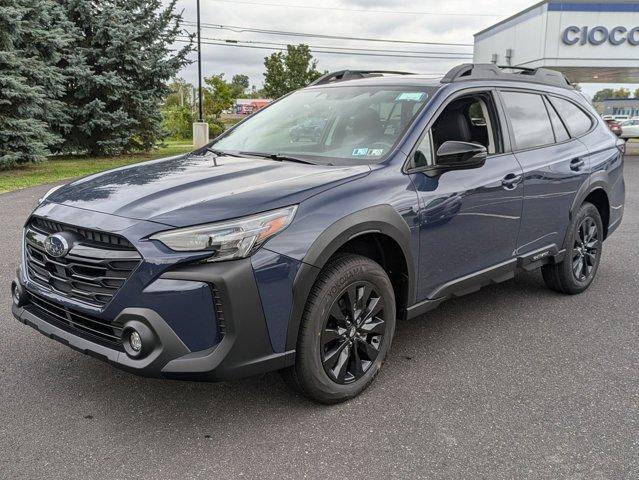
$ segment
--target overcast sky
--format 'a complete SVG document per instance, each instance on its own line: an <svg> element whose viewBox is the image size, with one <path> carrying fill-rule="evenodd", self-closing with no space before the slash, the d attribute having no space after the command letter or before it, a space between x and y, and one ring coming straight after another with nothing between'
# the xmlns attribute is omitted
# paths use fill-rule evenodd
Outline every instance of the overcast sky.
<svg viewBox="0 0 639 480"><path fill-rule="evenodd" d="M445 1L403 0L200 0L202 23L332 35L431 42L473 44L473 34L536 3L530 0L449 0ZM369 69L405 70L442 76L450 67L465 61L464 59L412 59L315 53L319 70ZM263 60L272 51L203 44L202 48L203 64L203 77L222 72L230 79L234 74L247 74L254 85L260 87L263 79ZM472 47L438 46L377 43L316 38L301 38L251 33L237 33L223 30L203 28L202 33L203 38L261 41L280 43L304 43L319 47L327 46L402 50L447 52L451 54L472 53ZM184 12L185 21L196 21L196 0L178 0L177 9ZM191 83L197 83L197 67L195 63L181 71L181 76ZM582 90L591 95L603 85L597 84L584 84ZM427 13L454 14L450 15L433 15ZM195 31L194 27L186 26L190 30Z"/></svg>

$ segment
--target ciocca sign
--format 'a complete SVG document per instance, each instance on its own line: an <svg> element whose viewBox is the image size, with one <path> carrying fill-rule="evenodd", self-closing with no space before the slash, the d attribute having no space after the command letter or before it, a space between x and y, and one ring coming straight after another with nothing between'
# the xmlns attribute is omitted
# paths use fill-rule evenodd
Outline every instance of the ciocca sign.
<svg viewBox="0 0 639 480"><path fill-rule="evenodd" d="M588 44L597 46L606 43L610 44L614 46L619 46L627 43L633 46L639 46L639 27L629 28L623 26L619 26L609 29L603 26L587 27L569 26L563 31L562 38L563 43L567 45L584 45Z"/></svg>

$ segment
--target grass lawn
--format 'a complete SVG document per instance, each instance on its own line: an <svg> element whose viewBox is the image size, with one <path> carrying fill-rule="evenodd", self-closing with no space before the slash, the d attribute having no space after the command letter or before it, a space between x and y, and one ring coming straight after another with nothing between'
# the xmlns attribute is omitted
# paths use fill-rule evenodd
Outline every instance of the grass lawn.
<svg viewBox="0 0 639 480"><path fill-rule="evenodd" d="M0 171L0 193L5 193L14 190L37 185L57 182L62 180L80 177L112 168L149 160L185 153L192 150L192 145L187 142L173 142L169 141L165 147L146 153L140 153L111 157L56 156L43 163L29 165L6 171Z"/></svg>

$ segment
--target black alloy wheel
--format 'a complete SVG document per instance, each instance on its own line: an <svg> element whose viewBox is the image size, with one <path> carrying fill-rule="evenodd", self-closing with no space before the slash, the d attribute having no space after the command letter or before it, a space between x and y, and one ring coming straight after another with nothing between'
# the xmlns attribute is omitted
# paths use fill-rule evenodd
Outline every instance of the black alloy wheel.
<svg viewBox="0 0 639 480"><path fill-rule="evenodd" d="M581 282L586 281L594 272L597 262L599 249L598 228L594 219L587 215L581 222L577 230L574 241L572 260L572 268L576 279Z"/></svg>
<svg viewBox="0 0 639 480"><path fill-rule="evenodd" d="M340 384L348 384L361 378L376 360L386 331L386 326L384 302L371 283L362 281L349 285L336 299L328 312L321 335L321 360L325 371L332 380Z"/></svg>
<svg viewBox="0 0 639 480"><path fill-rule="evenodd" d="M557 263L553 262L543 265L541 269L544 281L549 288L560 293L574 295L585 291L591 284L596 276L601 259L604 237L604 229L601 215L598 209L591 203L585 202L575 214L568 229L565 242L566 253L561 262Z"/></svg>
<svg viewBox="0 0 639 480"><path fill-rule="evenodd" d="M394 289L388 274L380 264L367 257L350 253L339 253L330 259L319 274L308 296L299 330L294 366L283 371L284 377L289 384L313 400L326 404L339 403L354 397L366 389L373 381L380 370L391 346L396 324L396 302Z"/></svg>

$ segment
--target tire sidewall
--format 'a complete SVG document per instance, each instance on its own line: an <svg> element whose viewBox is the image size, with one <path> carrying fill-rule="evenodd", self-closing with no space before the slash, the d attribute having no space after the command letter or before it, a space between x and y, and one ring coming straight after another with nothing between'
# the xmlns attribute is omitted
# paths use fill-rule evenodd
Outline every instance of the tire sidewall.
<svg viewBox="0 0 639 480"><path fill-rule="evenodd" d="M587 289L596 277L601 260L603 243L603 223L598 210L592 203L584 203L580 209L572 222L566 244L566 258L562 265L564 277L570 282L568 286L571 290L578 291L583 291ZM578 228L586 217L590 217L594 220L597 227L598 252L592 275L588 277L585 281L578 280L575 276L572 268L574 243Z"/></svg>
<svg viewBox="0 0 639 480"><path fill-rule="evenodd" d="M307 354L298 356L298 361L296 365L304 383L304 388L314 397L327 397L324 401L340 401L355 396L368 386L380 369L391 345L394 333L396 313L394 293L391 283L383 268L367 258L350 255L354 260L347 263L348 267L330 273L324 277L324 283L318 288L317 282L312 291L317 297L311 308L306 310L303 319L304 324L298 344L298 350ZM327 315L334 301L339 298L349 285L358 281L370 282L384 299L386 329L377 358L361 378L349 384L340 384L333 381L325 371L321 361L321 337Z"/></svg>

